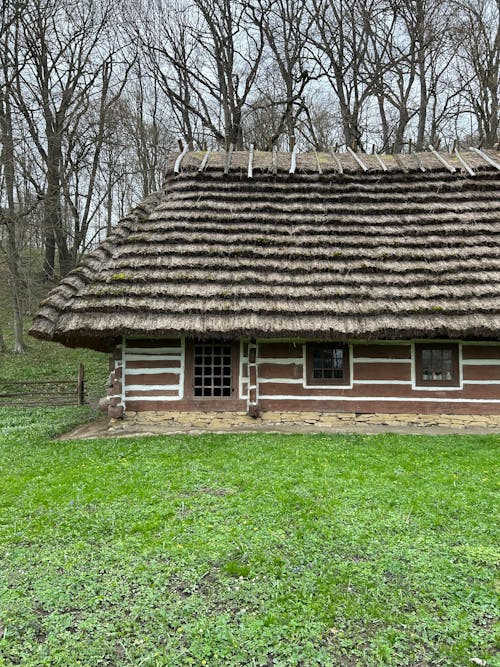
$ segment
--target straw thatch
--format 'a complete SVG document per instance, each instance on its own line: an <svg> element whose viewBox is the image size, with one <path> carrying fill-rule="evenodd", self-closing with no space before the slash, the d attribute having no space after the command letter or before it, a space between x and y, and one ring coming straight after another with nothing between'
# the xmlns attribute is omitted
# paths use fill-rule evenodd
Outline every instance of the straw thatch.
<svg viewBox="0 0 500 667"><path fill-rule="evenodd" d="M74 346L110 349L120 335L223 337L253 336L344 339L349 338L403 339L432 337L499 339L500 330L500 172L484 156L500 163L500 153L464 151L457 155L426 153L381 157L360 154L361 165L351 154L296 154L296 170L290 175L291 154L254 153L249 173L249 153L187 153L180 164L176 155L169 160L165 190L142 203L114 229L113 234L56 287L42 304L31 330L32 335Z"/></svg>

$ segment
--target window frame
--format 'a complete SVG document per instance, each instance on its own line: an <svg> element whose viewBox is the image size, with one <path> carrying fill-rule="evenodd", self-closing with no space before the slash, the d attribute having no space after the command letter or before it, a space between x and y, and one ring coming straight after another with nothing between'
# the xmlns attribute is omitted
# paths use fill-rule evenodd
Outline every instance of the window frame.
<svg viewBox="0 0 500 667"><path fill-rule="evenodd" d="M221 405L239 399L240 362L239 355L240 346L239 342L231 340L219 340L221 339L201 340L192 339L186 342L186 355L184 385L185 389L184 394L185 399L191 401L201 404L205 402L210 403L221 402ZM195 395L195 344L207 344L208 343L226 345L231 345L231 390L229 396L203 396Z"/></svg>
<svg viewBox="0 0 500 667"><path fill-rule="evenodd" d="M459 344L456 342L416 342L414 346L415 362L415 388L446 388L461 389L461 362ZM452 364L452 379L448 380L438 380L434 379L426 380L422 379L423 363L423 350L442 350L449 349L452 354L451 362Z"/></svg>
<svg viewBox="0 0 500 667"><path fill-rule="evenodd" d="M344 343L327 341L325 342L320 342L306 343L306 386L336 386L342 388L346 388L351 386L351 353L349 343ZM327 348L343 349L343 372L344 376L342 379L336 378L313 378L314 364L314 351L320 348Z"/></svg>

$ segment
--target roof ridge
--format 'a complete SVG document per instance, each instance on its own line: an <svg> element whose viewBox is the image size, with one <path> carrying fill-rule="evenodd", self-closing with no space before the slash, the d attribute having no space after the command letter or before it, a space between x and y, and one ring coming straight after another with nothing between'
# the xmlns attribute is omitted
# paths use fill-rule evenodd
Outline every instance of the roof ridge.
<svg viewBox="0 0 500 667"><path fill-rule="evenodd" d="M403 175L416 172L446 171L468 177L474 177L478 171L489 170L500 170L500 158L497 150L472 147L461 149L454 147L452 151L437 150L429 144L428 150L391 153L367 153L349 148L344 152L310 151L306 152L290 151L279 151L275 148L271 151L247 150L237 150L232 147L229 151L208 149L199 151L187 149L185 145L182 151L168 153L166 175L196 172L201 177L208 172L217 172L226 177L232 174L246 175L248 179L260 173L300 178L301 174L315 174L319 177L334 174L341 176L345 174L378 172L388 174L397 172Z"/></svg>

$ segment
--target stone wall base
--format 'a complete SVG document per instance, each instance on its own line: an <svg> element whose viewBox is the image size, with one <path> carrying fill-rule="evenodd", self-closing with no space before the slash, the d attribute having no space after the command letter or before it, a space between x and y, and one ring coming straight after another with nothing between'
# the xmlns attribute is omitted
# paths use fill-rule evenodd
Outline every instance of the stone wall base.
<svg viewBox="0 0 500 667"><path fill-rule="evenodd" d="M457 429L466 428L479 428L500 431L500 415L470 415L424 414L346 413L316 412L265 412L258 418L249 417L245 412L179 412L171 411L165 412L144 411L140 412L126 412L123 428L133 425L143 426L152 425L175 429L230 430L230 429L263 430L267 427L304 427L318 431L332 429L348 428L352 426L376 426L400 428L405 427L436 427Z"/></svg>

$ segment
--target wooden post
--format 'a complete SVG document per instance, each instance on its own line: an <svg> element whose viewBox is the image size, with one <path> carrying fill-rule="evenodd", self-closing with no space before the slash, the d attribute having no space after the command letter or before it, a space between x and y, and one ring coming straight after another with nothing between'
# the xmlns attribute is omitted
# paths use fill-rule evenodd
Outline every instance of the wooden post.
<svg viewBox="0 0 500 667"><path fill-rule="evenodd" d="M481 148L470 147L470 150L475 152L477 154L482 157L485 162L494 167L498 170L500 170L500 163L496 162L480 149Z"/></svg>
<svg viewBox="0 0 500 667"><path fill-rule="evenodd" d="M347 147L347 150L355 160L365 173L368 169L356 152L354 152L351 148Z"/></svg>
<svg viewBox="0 0 500 667"><path fill-rule="evenodd" d="M459 152L458 149L455 149L455 154L460 163L470 176L475 176L475 173L473 169L466 162L462 157Z"/></svg>
<svg viewBox="0 0 500 667"><path fill-rule="evenodd" d="M248 178L253 178L253 168L254 150L254 146L253 142L250 146L249 152L248 169L247 174Z"/></svg>
<svg viewBox="0 0 500 667"><path fill-rule="evenodd" d="M206 152L204 157L203 157L202 161L198 170L199 172L203 172L207 165L211 154L211 148L208 148Z"/></svg>
<svg viewBox="0 0 500 667"><path fill-rule="evenodd" d="M182 161L185 156L189 151L189 147L188 144L185 145L182 151L177 158L174 167L174 173L176 174L180 173L180 169ZM180 142L181 146L182 142Z"/></svg>
<svg viewBox="0 0 500 667"><path fill-rule="evenodd" d="M373 153L373 154L376 158L381 168L385 173L386 171L387 173L388 169L385 163L382 159L380 155L376 152Z"/></svg>
<svg viewBox="0 0 500 667"><path fill-rule="evenodd" d="M275 176L276 175L278 170L278 150L276 145L273 146L272 155L272 172Z"/></svg>
<svg viewBox="0 0 500 667"><path fill-rule="evenodd" d="M85 383L84 366L81 362L79 365L78 373L77 396L77 405L82 406L85 400Z"/></svg>
<svg viewBox="0 0 500 667"><path fill-rule="evenodd" d="M332 159L336 166L337 170L340 173L338 174L343 174L343 168L340 159L336 156L335 152L331 152L330 155Z"/></svg>
<svg viewBox="0 0 500 667"><path fill-rule="evenodd" d="M318 172L319 176L320 175L323 173L319 158L317 151L315 150L314 152L316 160Z"/></svg>
<svg viewBox="0 0 500 667"><path fill-rule="evenodd" d="M296 166L297 154L298 150L296 145L295 143L291 154L291 162L289 172L289 174L294 174L296 170Z"/></svg>
<svg viewBox="0 0 500 667"><path fill-rule="evenodd" d="M224 169L224 175L228 175L230 170L231 161L233 150L233 145L231 144L226 152L226 157Z"/></svg>
<svg viewBox="0 0 500 667"><path fill-rule="evenodd" d="M454 167L447 162L442 155L438 153L436 149L430 144L429 145L429 149L437 160L452 173L455 173L456 171L455 167Z"/></svg>
<svg viewBox="0 0 500 667"><path fill-rule="evenodd" d="M251 417L258 418L260 413L259 407L258 386L257 344L255 340L250 340L248 346L248 387L247 414Z"/></svg>

